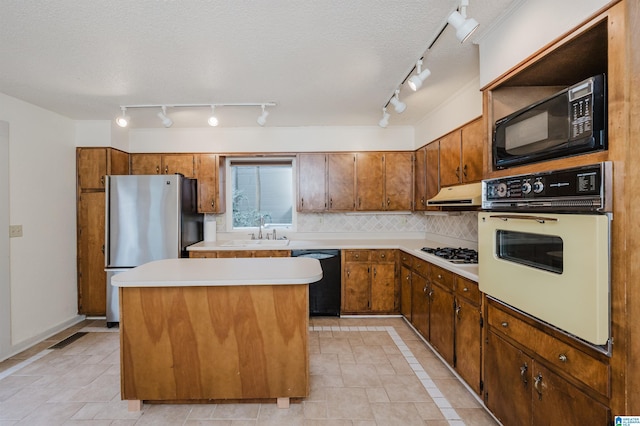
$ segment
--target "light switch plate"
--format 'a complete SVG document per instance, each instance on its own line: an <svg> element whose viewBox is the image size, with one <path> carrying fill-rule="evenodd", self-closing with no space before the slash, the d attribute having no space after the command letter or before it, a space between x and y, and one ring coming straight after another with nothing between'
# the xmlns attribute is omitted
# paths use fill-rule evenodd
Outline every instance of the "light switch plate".
<svg viewBox="0 0 640 426"><path fill-rule="evenodd" d="M10 238L20 237L24 236L23 235L22 225L10 225L9 233Z"/></svg>

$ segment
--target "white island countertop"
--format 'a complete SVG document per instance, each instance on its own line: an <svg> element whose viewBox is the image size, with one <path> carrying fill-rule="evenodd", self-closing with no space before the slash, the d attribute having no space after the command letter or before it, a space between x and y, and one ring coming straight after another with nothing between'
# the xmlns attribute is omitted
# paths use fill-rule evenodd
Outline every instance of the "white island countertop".
<svg viewBox="0 0 640 426"><path fill-rule="evenodd" d="M189 286L229 286L252 285L280 285L307 284L319 281L322 277L322 270L318 259L295 257L284 257L282 258L236 258L214 259L192 259L186 258L161 260L150 262L113 276L111 285L118 287L166 287Z"/></svg>

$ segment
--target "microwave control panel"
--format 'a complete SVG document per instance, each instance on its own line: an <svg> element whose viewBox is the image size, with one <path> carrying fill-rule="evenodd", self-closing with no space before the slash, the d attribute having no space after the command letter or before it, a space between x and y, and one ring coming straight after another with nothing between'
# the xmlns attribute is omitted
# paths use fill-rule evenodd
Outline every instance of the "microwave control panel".
<svg viewBox="0 0 640 426"><path fill-rule="evenodd" d="M590 79L568 89L568 96L570 111L570 140L572 140L583 137L592 133L592 111L591 111L593 100L593 81Z"/></svg>
<svg viewBox="0 0 640 426"><path fill-rule="evenodd" d="M605 212L610 211L611 185L611 161L574 168L528 174L517 175L486 180L482 181L482 207L486 210L503 210L507 211L522 210L559 211L563 210L574 211L592 211Z"/></svg>

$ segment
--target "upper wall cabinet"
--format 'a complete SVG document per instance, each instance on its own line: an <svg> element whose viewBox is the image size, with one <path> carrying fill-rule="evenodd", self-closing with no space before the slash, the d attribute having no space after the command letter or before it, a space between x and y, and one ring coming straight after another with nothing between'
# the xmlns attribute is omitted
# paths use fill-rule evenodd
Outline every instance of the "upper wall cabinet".
<svg viewBox="0 0 640 426"><path fill-rule="evenodd" d="M358 153L356 157L356 183L357 197L356 210L363 211L407 211L412 210L413 202L413 152L370 152L368 153Z"/></svg>
<svg viewBox="0 0 640 426"><path fill-rule="evenodd" d="M306 154L297 155L298 199L298 211L307 212L324 211L327 207L327 154L312 153Z"/></svg>
<svg viewBox="0 0 640 426"><path fill-rule="evenodd" d="M482 117L481 117L446 135L440 139L440 186L445 187L464 183L479 182L482 178L482 159L484 142L483 125Z"/></svg>
<svg viewBox="0 0 640 426"><path fill-rule="evenodd" d="M194 154L130 154L131 162L131 174L139 175L140 174L172 174L179 173L189 178L195 177Z"/></svg>
<svg viewBox="0 0 640 426"><path fill-rule="evenodd" d="M129 174L129 155L125 152L110 148L77 148L76 152L77 160L77 185L84 190L97 189L103 190L105 186L105 175L110 174Z"/></svg>
<svg viewBox="0 0 640 426"><path fill-rule="evenodd" d="M195 173L198 183L198 211L201 213L224 213L226 209L225 196L225 157L214 154L197 154L194 156L195 168Z"/></svg>

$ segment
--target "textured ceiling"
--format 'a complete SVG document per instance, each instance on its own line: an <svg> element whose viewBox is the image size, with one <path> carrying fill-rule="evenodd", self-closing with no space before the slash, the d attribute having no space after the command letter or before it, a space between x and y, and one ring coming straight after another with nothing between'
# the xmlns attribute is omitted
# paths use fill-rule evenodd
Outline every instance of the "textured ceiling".
<svg viewBox="0 0 640 426"><path fill-rule="evenodd" d="M400 97L408 106L403 115L391 111L390 125L414 125L478 74L478 46L469 42L461 45L455 38L453 28L447 27L430 51L426 50L445 23L447 15L459 5L459 0L258 0L254 1L190 0L2 0L0 14L0 92L77 120L113 119L120 111L119 105L147 104L278 103L271 111L266 126L312 126L377 125L382 108L425 51L425 66L433 72L421 90L415 93L403 86ZM510 5L513 0L472 0L466 12L486 28ZM222 126L255 126L261 108L222 107L216 110ZM202 127L210 109L167 108L175 127ZM157 110L131 110L132 127L160 127Z"/></svg>

